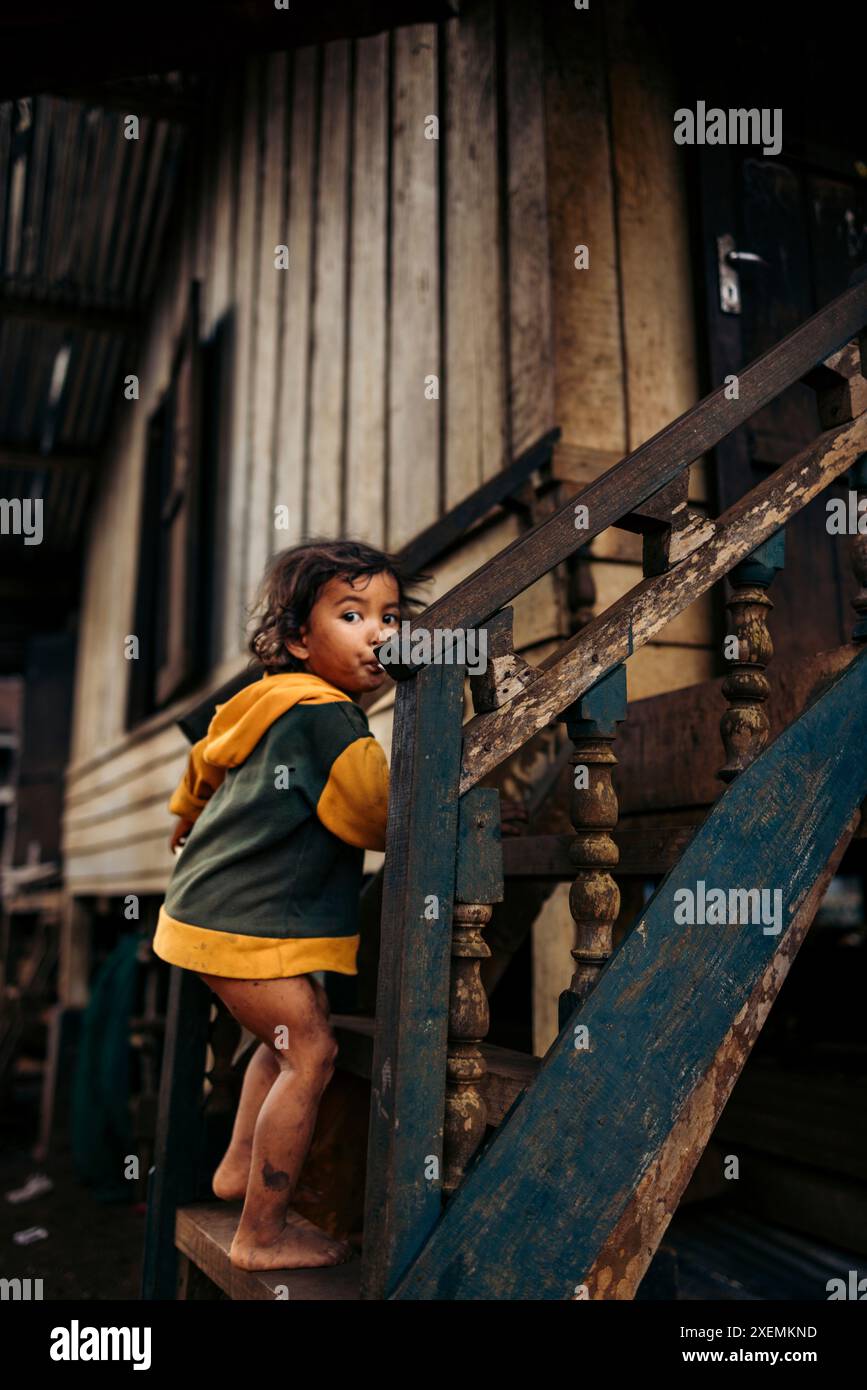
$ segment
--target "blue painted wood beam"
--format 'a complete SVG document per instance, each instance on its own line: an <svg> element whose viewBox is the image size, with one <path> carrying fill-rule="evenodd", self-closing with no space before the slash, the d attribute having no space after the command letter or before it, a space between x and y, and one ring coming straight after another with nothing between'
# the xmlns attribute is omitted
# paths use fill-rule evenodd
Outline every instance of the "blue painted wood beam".
<svg viewBox="0 0 867 1390"><path fill-rule="evenodd" d="M613 1270L599 1267L602 1252L617 1254L611 1242L641 1185L652 1203L655 1165L661 1165L670 1137L763 991L772 997L779 985L777 964L816 906L816 884L828 876L828 861L839 854L867 788L867 662L862 652L726 791L608 965L582 1009L573 1014L548 1052L536 1082L515 1104L486 1150L479 1152L424 1249L393 1296L400 1299L448 1300L559 1299L612 1296ZM686 887L700 903L702 886L725 891L767 889L781 909L781 930L774 934L775 921L680 924Z"/></svg>

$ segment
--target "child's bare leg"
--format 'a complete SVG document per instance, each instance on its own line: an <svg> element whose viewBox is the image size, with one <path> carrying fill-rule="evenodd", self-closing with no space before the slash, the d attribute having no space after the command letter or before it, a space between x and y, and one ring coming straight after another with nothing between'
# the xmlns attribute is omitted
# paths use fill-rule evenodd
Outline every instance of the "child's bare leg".
<svg viewBox="0 0 867 1390"><path fill-rule="evenodd" d="M212 1187L216 1196L226 1201L241 1200L245 1197L251 1161L254 1131L261 1107L279 1073L279 1064L273 1049L261 1042L247 1064L230 1144L214 1175Z"/></svg>
<svg viewBox="0 0 867 1390"><path fill-rule="evenodd" d="M318 987L305 975L280 980L248 981L202 976L239 1022L273 1049L278 1028L285 1027L289 1046L274 1051L280 1069L262 1104L254 1130L250 1173L242 1216L230 1251L233 1264L244 1269L275 1269L331 1265L352 1257L351 1247L333 1239L289 1208L312 1136L321 1096L331 1077L337 1049Z"/></svg>

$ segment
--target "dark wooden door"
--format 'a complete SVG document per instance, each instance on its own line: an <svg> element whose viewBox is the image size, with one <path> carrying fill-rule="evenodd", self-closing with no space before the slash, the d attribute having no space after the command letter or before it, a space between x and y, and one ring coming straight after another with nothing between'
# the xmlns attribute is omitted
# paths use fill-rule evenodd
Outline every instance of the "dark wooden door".
<svg viewBox="0 0 867 1390"><path fill-rule="evenodd" d="M710 385L718 386L846 288L853 271L867 261L867 182L865 166L839 152L771 158L743 148L708 147L698 155ZM845 479L807 506L787 527L785 569L775 580L769 594L775 606L770 625L778 655L809 655L849 640L855 616L848 602L857 589L850 571L847 538L827 535L827 498L844 495L849 485ZM714 466L719 509L724 511L767 473L805 446L820 428L813 391L797 384L757 414L715 451ZM756 254L761 262L738 262L741 313L724 312L721 305L717 237L732 235L738 251Z"/></svg>

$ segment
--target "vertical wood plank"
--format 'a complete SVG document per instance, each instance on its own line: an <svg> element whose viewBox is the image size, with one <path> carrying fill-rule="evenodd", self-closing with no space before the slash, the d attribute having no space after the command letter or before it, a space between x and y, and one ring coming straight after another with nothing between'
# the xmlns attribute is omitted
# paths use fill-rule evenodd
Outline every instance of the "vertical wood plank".
<svg viewBox="0 0 867 1390"><path fill-rule="evenodd" d="M275 439L276 381L280 366L278 355L278 330L287 270L275 268L275 246L285 244L284 205L286 171L285 148L286 120L286 54L270 54L265 61L264 155L262 173L262 215L257 253L259 259L256 316L256 357L253 395L252 448L248 497L246 575L246 594L253 595L273 547L274 515L272 508L272 477Z"/></svg>
<svg viewBox="0 0 867 1390"><path fill-rule="evenodd" d="M346 532L381 547L385 542L385 484L386 430L385 426L388 212L388 35L382 34L357 40L353 147L349 374L346 455Z"/></svg>
<svg viewBox="0 0 867 1390"><path fill-rule="evenodd" d="M206 295L206 324L208 334L230 305L233 291L234 244L238 158L237 146L239 137L238 120L239 95L237 78L225 76L218 84L218 110L208 131L208 140L216 145L215 200L206 214L212 223L213 246L212 272Z"/></svg>
<svg viewBox="0 0 867 1390"><path fill-rule="evenodd" d="M227 472L225 599L222 645L222 659L229 659L243 650L245 609L249 599L246 584L246 530L251 448L251 393L255 379L256 342L254 328L257 258L258 154L258 135L261 63L257 57L246 62L239 157L238 190L238 234L235 291L235 350L233 362L231 449Z"/></svg>
<svg viewBox="0 0 867 1390"><path fill-rule="evenodd" d="M426 138L426 118L439 115L437 88L437 32L434 25L403 26L394 31L392 154L393 165L390 302L388 543L392 550L402 546L440 514L440 400L425 398L425 381L432 376L440 377L439 140Z"/></svg>
<svg viewBox="0 0 867 1390"><path fill-rule="evenodd" d="M501 228L500 184L498 159L496 16L493 0L482 0L461 17L444 25L445 117L441 133L445 146L444 269L445 316L443 354L443 378L445 510L454 505L508 463L503 302L504 249Z"/></svg>
<svg viewBox="0 0 867 1390"><path fill-rule="evenodd" d="M671 66L638 16L635 0L627 0L627 4L603 8L608 50L620 276L624 337L627 415L627 449L631 451L694 404L699 397L694 310L691 286L685 180L682 149L674 144L672 115L677 103Z"/></svg>
<svg viewBox="0 0 867 1390"><path fill-rule="evenodd" d="M527 0L506 6L506 95L508 118L508 171L507 208L509 251L509 383L511 395L510 456L515 458L537 438L559 422L554 415L551 302L543 74L544 57L539 11Z"/></svg>
<svg viewBox="0 0 867 1390"><path fill-rule="evenodd" d="M350 49L346 39L325 45L324 56L316 214L310 433L306 485L306 528L309 534L338 535L341 527L346 367L345 359L347 303L349 104Z"/></svg>
<svg viewBox="0 0 867 1390"><path fill-rule="evenodd" d="M388 817L364 1220L365 1237L362 1298L384 1298L420 1248L439 1216L442 1185L442 1160L451 938L456 862L464 669L461 665L431 665L398 686L392 742L392 786ZM432 1158L437 1163L437 1176L427 1176Z"/></svg>
<svg viewBox="0 0 867 1390"><path fill-rule="evenodd" d="M317 49L310 47L295 51L293 64L288 229L289 267L284 292L278 423L277 465L275 472L274 504L288 507L290 529L275 534L277 549L297 541L302 536L310 346L311 260L313 252L313 221L316 113L318 69Z"/></svg>
<svg viewBox="0 0 867 1390"><path fill-rule="evenodd" d="M548 165L553 323L555 416L563 431L563 442L622 454L626 452L625 405L613 185L607 105L605 56L600 11L595 6L585 13L560 5L545 14L545 55L546 157ZM588 246L589 269L575 268L575 246Z"/></svg>

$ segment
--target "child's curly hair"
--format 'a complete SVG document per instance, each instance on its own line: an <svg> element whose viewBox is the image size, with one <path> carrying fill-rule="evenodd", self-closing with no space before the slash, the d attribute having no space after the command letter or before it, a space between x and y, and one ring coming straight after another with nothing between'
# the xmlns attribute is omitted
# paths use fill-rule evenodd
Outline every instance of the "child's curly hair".
<svg viewBox="0 0 867 1390"><path fill-rule="evenodd" d="M408 571L399 556L386 553L360 541L313 538L290 547L276 555L270 563L261 583L252 611L256 616L256 626L247 645L252 654L250 666L261 664L268 673L304 671L304 663L286 649L286 640L297 641L322 588L331 578L342 577L354 582L357 577L387 572L393 576L398 586L401 617L409 617L409 607L425 607L425 601L410 594L408 588L427 581L433 576Z"/></svg>

